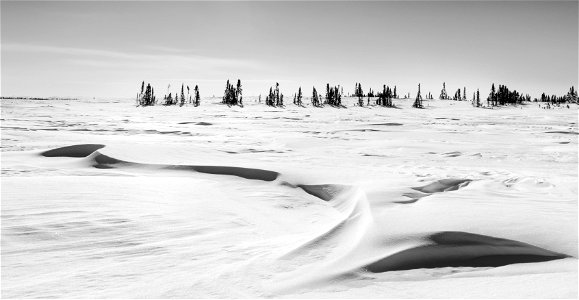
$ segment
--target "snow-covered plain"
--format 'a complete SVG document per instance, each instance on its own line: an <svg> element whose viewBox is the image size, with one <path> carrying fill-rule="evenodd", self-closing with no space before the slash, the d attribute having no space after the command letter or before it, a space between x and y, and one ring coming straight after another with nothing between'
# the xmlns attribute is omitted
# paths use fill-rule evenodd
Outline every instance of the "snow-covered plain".
<svg viewBox="0 0 579 300"><path fill-rule="evenodd" d="M353 106L355 99L347 99L347 108L267 107L250 97L243 108L218 105L219 99L203 99L201 107L135 107L132 100L28 101L2 100L2 204L1 280L3 298L57 297L74 298L223 298L234 297L319 298L577 298L578 137L577 106L545 110L533 104L495 109L475 109L467 102L425 100L426 110L411 109L412 100L394 100L399 109Z"/></svg>

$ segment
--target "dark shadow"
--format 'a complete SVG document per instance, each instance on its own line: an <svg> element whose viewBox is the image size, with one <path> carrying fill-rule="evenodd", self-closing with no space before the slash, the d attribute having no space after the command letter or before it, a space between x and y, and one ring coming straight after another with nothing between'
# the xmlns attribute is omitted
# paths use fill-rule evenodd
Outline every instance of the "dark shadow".
<svg viewBox="0 0 579 300"><path fill-rule="evenodd" d="M321 199L325 201L329 201L333 199L337 195L350 188L351 187L347 185L333 184L324 184L320 185L296 185L307 193Z"/></svg>
<svg viewBox="0 0 579 300"><path fill-rule="evenodd" d="M465 186L473 180L467 179L443 179L421 187L412 187L412 189L425 193L438 193L448 191L453 191Z"/></svg>
<svg viewBox="0 0 579 300"><path fill-rule="evenodd" d="M386 257L364 267L369 271L375 273L425 268L460 267L497 267L512 264L548 261L570 257L569 256L517 241L470 233L464 232L442 232L431 235L428 239L434 244L404 250Z"/></svg>
<svg viewBox="0 0 579 300"><path fill-rule="evenodd" d="M105 147L105 145L99 144L82 144L78 145L75 145L58 148L46 151L40 154L46 157L86 157L88 156L97 150Z"/></svg>
<svg viewBox="0 0 579 300"><path fill-rule="evenodd" d="M42 155L49 157L87 157L92 167L100 169L108 169L126 167L134 167L155 168L171 170L177 170L194 171L202 173L221 175L228 175L240 177L247 179L269 181L274 181L280 174L273 171L258 169L227 166L209 166L185 165L144 164L120 160L103 154L96 150L106 146L98 144L88 144L86 145L77 145L59 148L43 152Z"/></svg>

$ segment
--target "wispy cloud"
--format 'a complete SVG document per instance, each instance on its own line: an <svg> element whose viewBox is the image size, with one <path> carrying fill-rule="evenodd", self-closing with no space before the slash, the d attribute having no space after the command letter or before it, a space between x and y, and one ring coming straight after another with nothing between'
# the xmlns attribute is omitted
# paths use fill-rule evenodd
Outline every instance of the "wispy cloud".
<svg viewBox="0 0 579 300"><path fill-rule="evenodd" d="M194 84L201 84L206 93L220 91L228 78L232 80L240 78L265 84L269 80L261 79L270 67L262 63L250 60L204 56L195 54L188 50L158 47L153 48L144 46L137 51L126 51L40 45L12 43L2 44L2 54L5 59L18 64L30 60L40 60L45 62L40 69L44 71L44 76L49 76L52 83L51 89L61 88L63 96L70 94L69 89L74 89L88 95L89 91L109 95L128 95L135 84L144 80L159 88L171 84L179 87L181 83ZM8 86L12 88L17 87L23 82L29 82L33 79L43 83L47 77L43 77L37 72L33 72L33 77L22 78L13 74L8 76L11 82Z"/></svg>
<svg viewBox="0 0 579 300"><path fill-rule="evenodd" d="M121 62L125 67L132 66L140 66L144 65L150 67L158 66L169 67L180 67L184 66L210 68L258 68L262 67L259 63L255 61L236 59L212 57L193 54L190 50L186 50L164 47L147 47L156 53L125 52L97 49L93 49L24 44L10 43L2 46L2 52L22 52L52 54L63 55L69 58L70 62L75 62L81 64L96 66L108 66L107 61L118 67Z"/></svg>

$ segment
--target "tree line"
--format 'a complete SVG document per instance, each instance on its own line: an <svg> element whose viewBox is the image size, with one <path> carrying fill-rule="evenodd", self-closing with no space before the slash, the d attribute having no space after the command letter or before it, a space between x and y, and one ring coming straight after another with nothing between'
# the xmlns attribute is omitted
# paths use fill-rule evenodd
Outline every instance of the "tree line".
<svg viewBox="0 0 579 300"><path fill-rule="evenodd" d="M511 90L505 85L498 85L498 90L494 83L491 84L490 92L486 99L486 106L481 102L479 89L473 93L471 100L473 107L493 107L509 105L518 105L527 102L546 102L552 105L559 105L563 103L577 103L577 92L573 85L569 90L567 94L562 96L542 94L540 98L531 99L531 95L521 93L516 90ZM444 100L450 100L463 101L467 100L467 96L466 87L457 90L452 98L449 97L446 91L445 82L443 85L439 99Z"/></svg>
<svg viewBox="0 0 579 300"><path fill-rule="evenodd" d="M547 95L543 92L540 99L535 99L535 102L547 102L555 105L568 102L573 103L577 103L578 101L578 96L577 89L576 91L573 85L569 90L567 94L565 96Z"/></svg>
<svg viewBox="0 0 579 300"><path fill-rule="evenodd" d="M505 85L500 84L497 89L493 82L486 100L486 106L481 102L479 90L473 92L471 102L474 107L490 107L521 104L525 102L546 102L552 105L557 105L568 102L577 104L577 91L573 85L566 95L561 96L542 94L540 100L536 98L532 100L530 96L510 89ZM383 85L382 91L376 92L370 88L366 94L363 90L361 83L355 83L353 96L359 98L356 105L361 107L372 105L386 107L395 107L392 99L401 99L397 93L397 88ZM332 86L327 82L325 95L320 95L314 86L312 90L311 105L315 107L322 107L328 105L334 107L345 107L342 103L343 89L340 85ZM190 87L182 84L180 93L167 93L163 98L162 105L176 105L183 106L188 103L199 107L201 98L196 84L191 93ZM241 80L239 78L235 86L227 80L222 103L231 106L243 106L243 101ZM136 98L137 106L150 106L158 104L154 89L150 84L143 81ZM284 95L280 91L279 82L270 88L264 103L272 107L284 107ZM467 101L467 87L457 89L452 98L448 95L444 81L439 99L444 100ZM412 106L416 108L423 108L423 100L421 88L421 84L418 84L418 90ZM297 92L293 94L293 105L304 107L302 89L300 86ZM429 91L424 98L432 101L433 95ZM403 99L411 98L409 92ZM261 104L261 94L258 100ZM368 98L365 104L363 98ZM170 84L166 90L169 91ZM187 92L185 95L185 87Z"/></svg>

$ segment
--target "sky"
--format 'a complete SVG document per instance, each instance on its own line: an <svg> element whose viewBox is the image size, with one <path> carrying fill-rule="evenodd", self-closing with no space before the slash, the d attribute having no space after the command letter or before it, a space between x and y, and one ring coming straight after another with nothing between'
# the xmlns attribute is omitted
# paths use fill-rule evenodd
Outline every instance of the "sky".
<svg viewBox="0 0 579 300"><path fill-rule="evenodd" d="M222 96L226 80L241 79L245 95L263 95L278 81L283 94L293 95L301 85L306 95L311 95L312 86L324 91L326 83L344 86L344 93L352 93L356 82L360 82L364 91L381 89L382 85L397 86L398 92L415 94L420 82L423 94L430 92L437 98L445 81L449 95L466 86L468 97L477 89L486 97L492 83L502 84L537 98L541 92L562 95L578 83L578 1L232 1L0 1L1 18L1 96L120 97L135 97L143 80L151 83L158 95L179 90L182 83L191 87L198 84L202 96Z"/></svg>

